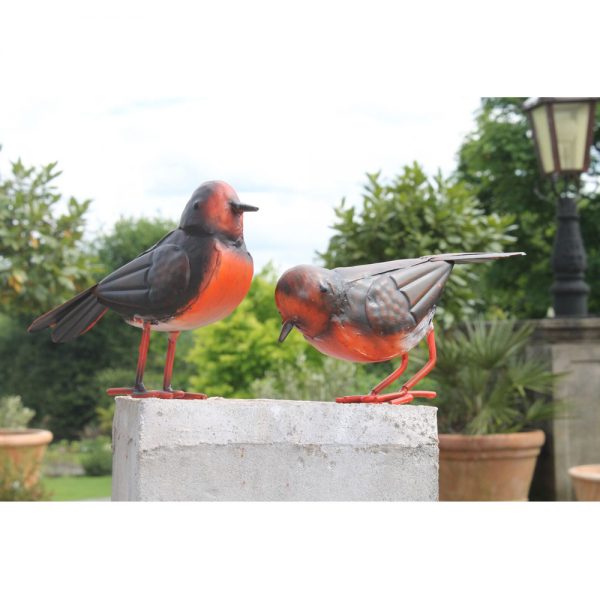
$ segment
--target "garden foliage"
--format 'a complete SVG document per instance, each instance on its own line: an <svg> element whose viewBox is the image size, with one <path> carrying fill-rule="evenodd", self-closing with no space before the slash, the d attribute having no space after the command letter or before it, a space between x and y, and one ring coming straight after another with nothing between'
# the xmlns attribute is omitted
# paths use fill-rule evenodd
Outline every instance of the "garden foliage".
<svg viewBox="0 0 600 600"><path fill-rule="evenodd" d="M111 474L112 470L112 458L111 441L109 437L105 436L99 436L93 439L87 440L81 443L81 464L87 476L101 476Z"/></svg>
<svg viewBox="0 0 600 600"><path fill-rule="evenodd" d="M299 353L294 362L290 362L279 365L267 372L263 378L256 381L251 385L251 397L325 401L331 401L340 396L354 394L368 391L381 379L378 375L368 371L364 366L328 357L323 358L322 365L316 366L308 360L305 354Z"/></svg>
<svg viewBox="0 0 600 600"><path fill-rule="evenodd" d="M92 266L88 255L82 251L79 244L84 232L84 215L89 206L90 200L79 201L72 197L65 199L56 189L54 181L60 174L53 163L40 167L26 167L20 160L13 163L10 176L0 181L0 311L11 316L41 314L72 295L90 281Z"/></svg>
<svg viewBox="0 0 600 600"><path fill-rule="evenodd" d="M34 416L36 412L22 405L22 399L18 396L7 396L0 398L0 428L13 429L21 429L26 428Z"/></svg>

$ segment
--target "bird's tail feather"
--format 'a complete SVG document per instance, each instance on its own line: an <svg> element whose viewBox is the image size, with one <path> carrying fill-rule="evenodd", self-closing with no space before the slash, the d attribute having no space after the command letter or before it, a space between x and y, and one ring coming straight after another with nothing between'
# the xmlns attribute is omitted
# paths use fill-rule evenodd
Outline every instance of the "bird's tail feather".
<svg viewBox="0 0 600 600"><path fill-rule="evenodd" d="M108 309L99 303L93 292L97 286L93 286L61 305L55 308L34 320L27 330L34 333L49 327L53 327L52 340L56 342L68 342L89 330L99 321Z"/></svg>
<svg viewBox="0 0 600 600"><path fill-rule="evenodd" d="M467 253L453 253L436 255L424 257L422 258L428 258L432 261L442 261L451 262L456 264L471 263L486 262L492 260L500 259L515 256L524 256L525 252L510 252L506 253L496 252L471 252Z"/></svg>

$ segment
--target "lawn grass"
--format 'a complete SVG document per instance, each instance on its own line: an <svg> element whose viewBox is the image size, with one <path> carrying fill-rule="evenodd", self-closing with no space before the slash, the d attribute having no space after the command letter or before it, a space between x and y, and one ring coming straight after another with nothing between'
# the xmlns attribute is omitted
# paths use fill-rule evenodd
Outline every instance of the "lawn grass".
<svg viewBox="0 0 600 600"><path fill-rule="evenodd" d="M43 486L47 491L52 493L50 500L55 501L71 501L91 499L107 498L111 496L111 482L112 478L109 474L108 476L95 476L97 477L85 476L47 477L43 478Z"/></svg>

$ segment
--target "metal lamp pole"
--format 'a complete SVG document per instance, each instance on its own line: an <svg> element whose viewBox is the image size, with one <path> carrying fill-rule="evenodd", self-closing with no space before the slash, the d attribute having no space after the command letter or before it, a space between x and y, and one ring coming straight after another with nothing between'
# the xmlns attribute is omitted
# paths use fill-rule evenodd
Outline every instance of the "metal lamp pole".
<svg viewBox="0 0 600 600"><path fill-rule="evenodd" d="M557 226L551 259L554 277L554 281L551 288L555 316L586 316L588 312L588 297L590 289L585 280L585 271L587 267L586 254L580 227L580 221L577 206L577 194L569 186L569 179L565 178L563 189L558 195L556 216L557 220Z"/></svg>
<svg viewBox="0 0 600 600"><path fill-rule="evenodd" d="M558 197L556 214L557 226L552 255L554 282L551 288L555 316L587 316L589 288L585 281L584 276L587 264L577 208L577 199L580 175L589 168L590 155L595 119L595 98L531 98L524 105L524 110L528 113L540 166L543 174L551 178ZM559 182L562 178L562 190L558 191Z"/></svg>

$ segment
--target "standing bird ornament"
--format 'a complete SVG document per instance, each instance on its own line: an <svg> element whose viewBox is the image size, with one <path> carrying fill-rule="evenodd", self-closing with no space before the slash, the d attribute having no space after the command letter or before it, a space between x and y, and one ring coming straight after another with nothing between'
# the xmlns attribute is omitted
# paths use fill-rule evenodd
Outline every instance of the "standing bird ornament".
<svg viewBox="0 0 600 600"><path fill-rule="evenodd" d="M243 212L259 210L255 207L241 203L234 189L224 181L209 181L195 190L185 208L178 228L170 232L153 246L85 291L36 319L27 331L34 332L50 327L54 342L68 342L88 331L111 309L121 315L128 324L142 329L135 383L133 387L112 388L107 391L109 395L130 395L137 397L204 399L206 395L173 390L171 383L177 338L182 330L192 330L225 318L239 305L249 290L253 274L253 261L246 248L243 237ZM168 332L168 345L162 390L146 390L143 380L151 330Z"/></svg>
<svg viewBox="0 0 600 600"><path fill-rule="evenodd" d="M295 326L309 343L326 355L355 362L374 363L401 357L400 367L374 387L369 394L339 397L335 401L343 403L375 403L408 404L416 397L435 398L435 392L414 390L414 386L432 370L436 361L436 351L433 323L436 305L455 264L483 262L525 254L521 252L505 253L473 253L444 254L329 270L321 267L301 265L286 271L277 282L275 300L283 321L279 342L283 342ZM408 352L425 337L427 338L429 357L425 365L396 392L381 393L402 375L408 364Z"/></svg>

